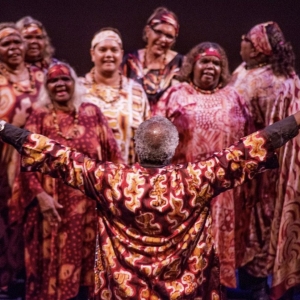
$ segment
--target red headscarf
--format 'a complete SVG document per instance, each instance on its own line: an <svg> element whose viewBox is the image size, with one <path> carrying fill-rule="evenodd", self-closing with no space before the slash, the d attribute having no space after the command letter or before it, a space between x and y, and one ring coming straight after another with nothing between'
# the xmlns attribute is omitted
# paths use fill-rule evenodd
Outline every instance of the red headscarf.
<svg viewBox="0 0 300 300"><path fill-rule="evenodd" d="M269 40L266 29L268 26L272 26L276 27L281 31L277 23L272 21L269 21L271 22L262 23L255 26L251 29L247 35L247 36L251 41L255 49L260 52L268 56L272 55L272 47L269 41ZM281 41L282 43L285 41Z"/></svg>
<svg viewBox="0 0 300 300"><path fill-rule="evenodd" d="M208 56L214 56L220 59L221 61L221 56L218 50L212 47L205 49L205 51L201 53L198 54L195 58L195 62L199 60L201 57Z"/></svg>
<svg viewBox="0 0 300 300"><path fill-rule="evenodd" d="M178 35L179 30L179 26L178 22L172 14L167 12L163 12L162 14L158 14L151 19L148 24L148 25L153 26L164 23L166 23L174 27L175 28L176 36Z"/></svg>
<svg viewBox="0 0 300 300"><path fill-rule="evenodd" d="M58 63L59 64L54 64L49 67L46 77L47 79L47 81L51 79L55 78L59 76L67 76L71 78L72 78L71 72L69 68L64 64Z"/></svg>

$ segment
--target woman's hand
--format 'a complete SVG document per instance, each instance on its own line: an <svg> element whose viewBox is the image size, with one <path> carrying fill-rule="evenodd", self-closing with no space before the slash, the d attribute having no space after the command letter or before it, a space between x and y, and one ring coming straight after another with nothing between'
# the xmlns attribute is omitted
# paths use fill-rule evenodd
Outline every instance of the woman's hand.
<svg viewBox="0 0 300 300"><path fill-rule="evenodd" d="M61 218L57 210L57 209L62 208L63 208L63 206L57 202L49 195L46 192L42 192L37 195L37 198L39 203L40 209L45 219L49 222L52 227L60 222L61 222Z"/></svg>

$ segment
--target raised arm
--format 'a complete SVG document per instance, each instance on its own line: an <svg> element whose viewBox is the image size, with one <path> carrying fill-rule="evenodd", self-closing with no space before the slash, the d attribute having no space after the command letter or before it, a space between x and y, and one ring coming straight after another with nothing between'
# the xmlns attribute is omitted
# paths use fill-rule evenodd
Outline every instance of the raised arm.
<svg viewBox="0 0 300 300"><path fill-rule="evenodd" d="M22 169L26 171L38 171L56 178L61 178L67 184L75 188L80 190L88 196L94 199L99 199L99 194L102 188L102 182L104 174L104 170L108 167L108 169L113 169L116 167L111 163L107 163L97 162L70 148L62 145L44 136L36 134L31 134L28 130L21 129L9 124L2 125L0 124L0 135L3 141L13 145L22 155Z"/></svg>
<svg viewBox="0 0 300 300"><path fill-rule="evenodd" d="M267 127L263 130L256 132L241 139L240 142L220 152L215 153L211 158L205 161L199 162L191 165L193 172L198 173L203 181L205 188L206 189L200 192L213 197L226 190L242 184L246 181L251 179L258 173L266 169L274 168L278 167L277 157L274 152L275 149L280 147L298 134L300 121L300 114L299 112L294 115Z"/></svg>

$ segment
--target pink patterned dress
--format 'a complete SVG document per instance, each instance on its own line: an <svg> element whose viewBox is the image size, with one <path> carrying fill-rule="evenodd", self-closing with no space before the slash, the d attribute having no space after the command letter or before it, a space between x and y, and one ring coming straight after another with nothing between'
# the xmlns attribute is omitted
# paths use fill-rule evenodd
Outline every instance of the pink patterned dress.
<svg viewBox="0 0 300 300"><path fill-rule="evenodd" d="M195 90L189 83L182 83L170 88L159 102L155 114L164 116L171 120L178 130L180 140L172 163L182 163L194 161L199 161L211 156L214 152L219 151L233 143L248 133L250 124L249 115L243 100L232 87L226 87L210 94L204 94ZM212 204L213 233L216 243L221 265L221 283L226 286L231 287L235 287L235 225L239 211L242 207L242 198L239 188L227 192L215 198Z"/></svg>
<svg viewBox="0 0 300 300"><path fill-rule="evenodd" d="M240 230L238 238L245 247L239 248L240 259L237 267L244 266L248 273L257 277L265 277L273 273L274 261L274 257L278 244L278 222L285 222L286 215L282 215L282 208L276 200L278 196L278 189L279 170L270 170L262 174L258 175L256 180L251 181L245 188L246 199L245 208L240 215ZM249 106L256 130L263 128L284 116L283 106L277 104L282 98L287 108L293 97L294 84L292 80L283 76L276 76L273 72L271 65L267 65L260 67L247 70L244 62L234 71L231 83L245 100ZM286 272L282 270L279 272Z"/></svg>
<svg viewBox="0 0 300 300"><path fill-rule="evenodd" d="M36 173L21 173L14 187L13 194L10 205L12 220L24 220L25 259L26 271L26 299L31 300L45 299L50 300L65 300L76 296L81 285L89 288L89 296L93 297L94 285L94 268L97 227L96 203L79 191L67 186L60 180ZM97 107L92 104L85 103L80 106L78 116L78 132L75 138L67 140L59 135L55 127L51 108L40 108L33 111L26 124L26 128L33 132L43 134L69 146L95 159L106 161L122 162L120 151L105 118ZM36 195L44 191L64 207L58 211L63 221L57 226L52 228L48 221L44 219L37 201ZM57 111L57 120L59 127L66 136L70 136L74 125L74 113Z"/></svg>

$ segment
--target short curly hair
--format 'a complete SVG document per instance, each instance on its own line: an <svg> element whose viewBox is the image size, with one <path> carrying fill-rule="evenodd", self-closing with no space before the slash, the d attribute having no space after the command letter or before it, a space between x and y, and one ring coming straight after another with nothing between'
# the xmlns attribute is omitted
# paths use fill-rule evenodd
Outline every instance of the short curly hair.
<svg viewBox="0 0 300 300"><path fill-rule="evenodd" d="M274 74L279 76L282 75L286 77L290 76L294 73L295 69L295 55L292 46L290 42L286 42L283 33L278 25L274 22L270 22L266 27L266 31L268 38L270 44L272 48L272 55L268 57L270 63L272 67Z"/></svg>
<svg viewBox="0 0 300 300"><path fill-rule="evenodd" d="M166 118L159 116L155 116L140 124L135 134L135 149L141 163L158 164L164 165L169 164L174 154L179 141L178 132L175 126Z"/></svg>
<svg viewBox="0 0 300 300"><path fill-rule="evenodd" d="M219 44L211 42L202 42L191 49L186 56L182 65L179 76L178 75L178 80L183 81L189 82L193 80L193 72L195 61L196 58L198 54L205 52L206 49L213 48L215 49L220 53L221 57L221 71L220 80L218 84L221 84L222 86L223 87L227 85L230 79L230 73L228 63L228 59L226 54L224 50Z"/></svg>

